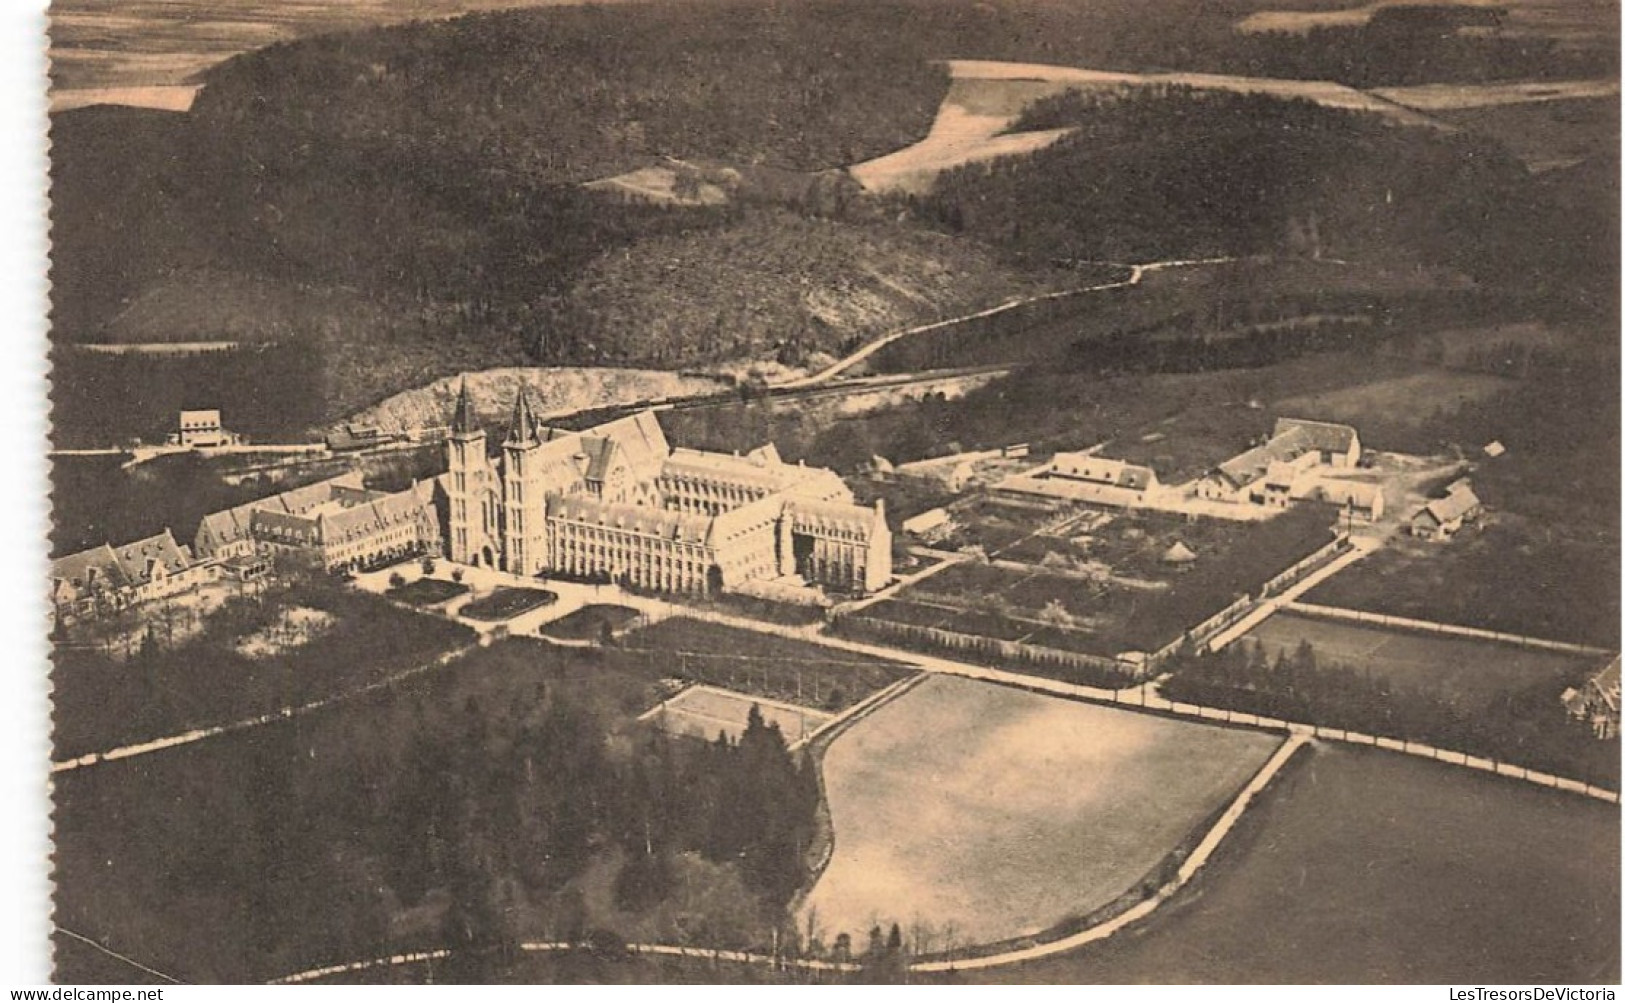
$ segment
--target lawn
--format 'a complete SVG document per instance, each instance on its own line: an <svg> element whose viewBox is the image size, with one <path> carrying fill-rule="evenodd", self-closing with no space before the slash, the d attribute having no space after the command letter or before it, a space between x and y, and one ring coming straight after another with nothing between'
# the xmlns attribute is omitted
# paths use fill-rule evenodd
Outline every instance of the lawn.
<svg viewBox="0 0 1625 1003"><path fill-rule="evenodd" d="M439 605L469 592L469 587L460 583L428 578L422 578L415 581L391 588L385 593L391 598L409 605L422 607Z"/></svg>
<svg viewBox="0 0 1625 1003"><path fill-rule="evenodd" d="M933 676L837 737L825 753L823 769L834 831L834 856L802 907L802 923L814 916L829 941L844 930L859 944L872 924L925 922L963 946L1030 936L1105 906L1136 889L1263 764L1279 741L1272 735L1182 722L1052 698L956 677Z"/></svg>
<svg viewBox="0 0 1625 1003"><path fill-rule="evenodd" d="M640 653L648 670L808 708L839 711L910 674L913 670L903 665L815 643L679 617L662 621L624 637L616 654Z"/></svg>
<svg viewBox="0 0 1625 1003"><path fill-rule="evenodd" d="M1480 710L1503 694L1527 691L1546 683L1555 702L1565 686L1576 683L1601 666L1601 658L1588 659L1562 653L1470 639L1389 629L1383 627L1282 613L1271 617L1247 635L1273 659L1281 652L1294 653L1302 641L1311 643L1318 664L1345 666L1408 689L1432 690L1469 711Z"/></svg>
<svg viewBox="0 0 1625 1003"><path fill-rule="evenodd" d="M1620 817L1618 807L1401 754L1323 745L1288 770L1240 821L1196 881L1141 925L1080 951L1050 960L973 974L976 979L1025 983L1384 983L1463 984L1616 983L1620 977Z"/></svg>
<svg viewBox="0 0 1625 1003"><path fill-rule="evenodd" d="M239 598L212 615L200 634L172 649L156 648L119 663L91 649L57 650L52 673L56 756L66 758L254 716L338 694L415 667L473 640L467 628L394 606L381 598L322 585L303 586L265 599ZM274 627L292 610L318 611L326 627L297 644L262 649L263 658L238 649L243 640Z"/></svg>
<svg viewBox="0 0 1625 1003"><path fill-rule="evenodd" d="M540 629L543 635L563 640L584 640L597 641L602 639L606 630L613 634L622 631L637 621L642 615L638 610L626 606L607 604L589 604L571 612L560 618L544 625Z"/></svg>
<svg viewBox="0 0 1625 1003"><path fill-rule="evenodd" d="M547 590L522 588L499 587L487 595L476 599L463 606L459 614L470 619L485 621L506 621L533 610L550 606L558 601L557 594Z"/></svg>

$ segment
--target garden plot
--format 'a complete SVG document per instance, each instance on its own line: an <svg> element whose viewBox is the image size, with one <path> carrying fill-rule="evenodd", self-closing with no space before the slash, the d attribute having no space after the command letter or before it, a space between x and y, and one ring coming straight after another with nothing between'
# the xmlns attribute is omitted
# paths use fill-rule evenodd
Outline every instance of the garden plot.
<svg viewBox="0 0 1625 1003"><path fill-rule="evenodd" d="M1241 522L1146 512L1123 513L1107 520L1059 522L1047 532L1022 531L1001 518L968 525L959 537L963 546L981 546L997 563L964 563L929 577L901 591L895 599L870 606L851 618L913 625L1108 657L1127 651L1155 651L1247 595L1256 595L1265 583L1332 540L1335 509L1302 504L1264 522Z"/></svg>
<svg viewBox="0 0 1625 1003"><path fill-rule="evenodd" d="M802 907L801 924L811 918L829 943L842 931L859 941L874 924L930 925L943 947L949 938L962 947L1033 935L1069 919L1085 916L1140 888L1174 850L1189 841L1258 769L1280 741L1273 735L1184 722L1053 698L957 677L933 676L851 727L831 744L822 762L834 833L834 855Z"/></svg>

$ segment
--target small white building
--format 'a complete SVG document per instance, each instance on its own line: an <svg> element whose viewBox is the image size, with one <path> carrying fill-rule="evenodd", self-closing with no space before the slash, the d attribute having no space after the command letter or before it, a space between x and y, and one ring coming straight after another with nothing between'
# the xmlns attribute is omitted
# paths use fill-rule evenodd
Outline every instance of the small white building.
<svg viewBox="0 0 1625 1003"><path fill-rule="evenodd" d="M168 436L170 444L203 448L234 445L240 441L240 437L224 429L222 424L221 413L218 409L184 410L179 413L178 430Z"/></svg>
<svg viewBox="0 0 1625 1003"><path fill-rule="evenodd" d="M1380 484L1370 482L1312 478L1301 484L1301 493L1296 495L1294 499L1320 501L1335 505L1355 518L1371 523L1383 517L1385 509L1385 498Z"/></svg>
<svg viewBox="0 0 1625 1003"><path fill-rule="evenodd" d="M951 520L947 511L939 507L921 513L903 521L901 527L904 533L917 537L925 537L939 532L950 525Z"/></svg>

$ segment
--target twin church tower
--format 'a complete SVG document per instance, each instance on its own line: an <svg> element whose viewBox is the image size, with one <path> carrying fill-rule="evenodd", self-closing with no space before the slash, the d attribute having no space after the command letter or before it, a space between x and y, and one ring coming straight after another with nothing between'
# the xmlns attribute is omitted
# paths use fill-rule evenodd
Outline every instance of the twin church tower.
<svg viewBox="0 0 1625 1003"><path fill-rule="evenodd" d="M891 536L881 501L871 508L856 504L849 488L830 470L783 462L771 444L741 455L671 448L652 410L577 432L547 427L537 422L523 386L517 392L499 456L492 456L485 431L478 423L465 383L460 388L446 445L448 472L440 477L446 552L454 561L527 575L556 574L616 582L657 591L702 593L776 581L813 584L856 593L874 592L891 579Z"/></svg>

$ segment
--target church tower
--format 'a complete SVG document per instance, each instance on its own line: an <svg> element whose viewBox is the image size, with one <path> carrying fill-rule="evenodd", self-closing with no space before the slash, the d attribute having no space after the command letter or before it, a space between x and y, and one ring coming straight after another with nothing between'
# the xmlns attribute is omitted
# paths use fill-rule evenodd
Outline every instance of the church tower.
<svg viewBox="0 0 1625 1003"><path fill-rule="evenodd" d="M502 487L504 569L514 574L533 575L545 569L548 561L546 534L546 486L538 453L541 442L525 389L521 386L515 401L509 432L503 444Z"/></svg>
<svg viewBox="0 0 1625 1003"><path fill-rule="evenodd" d="M448 500L447 553L454 562L491 567L495 562L495 506L491 497L494 477L486 450L486 434L476 421L465 378L460 385L450 433L446 441L448 476L446 480L446 492Z"/></svg>

